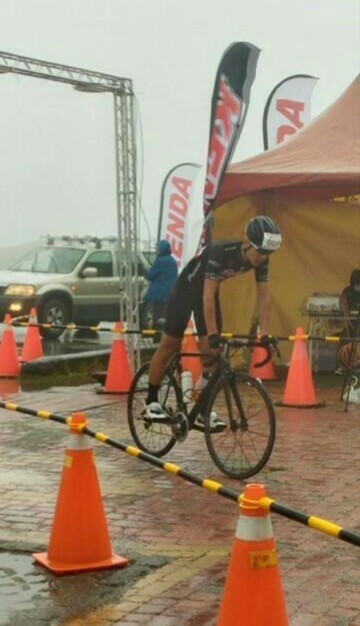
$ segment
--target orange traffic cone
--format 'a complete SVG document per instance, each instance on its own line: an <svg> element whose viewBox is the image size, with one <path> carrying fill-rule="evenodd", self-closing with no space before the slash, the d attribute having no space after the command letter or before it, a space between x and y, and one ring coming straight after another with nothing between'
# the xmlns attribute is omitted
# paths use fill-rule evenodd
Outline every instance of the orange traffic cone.
<svg viewBox="0 0 360 626"><path fill-rule="evenodd" d="M295 340L290 362L290 365L285 388L284 397L283 402L275 402L279 406L285 406L299 408L314 408L324 406L324 402L317 402L312 378L312 374L307 353L307 348L305 343L303 327L296 328Z"/></svg>
<svg viewBox="0 0 360 626"><path fill-rule="evenodd" d="M193 386L195 386L200 377L202 373L202 366L200 358L187 356L183 356L181 360L182 368L184 372L186 371L191 372L193 381ZM192 321L193 320L189 320L188 326L186 331L182 342L181 351L187 353L199 353L198 343L194 334L194 325Z"/></svg>
<svg viewBox="0 0 360 626"><path fill-rule="evenodd" d="M11 316L7 313L4 320L4 327L0 349L0 377L17 378L20 373L20 366L17 351L14 333L11 323Z"/></svg>
<svg viewBox="0 0 360 626"><path fill-rule="evenodd" d="M241 513L238 523L220 609L217 626L283 626L288 626L288 622L283 591L269 512L259 507L258 501L266 495L265 486L257 484L247 484L241 504Z"/></svg>
<svg viewBox="0 0 360 626"><path fill-rule="evenodd" d="M114 329L115 335L113 342L105 383L104 387L97 390L100 393L127 393L129 390L133 376L131 370L125 343L123 336L123 324L120 322L116 322Z"/></svg>
<svg viewBox="0 0 360 626"><path fill-rule="evenodd" d="M23 362L28 362L44 356L43 348L39 330L38 326L36 326L38 322L37 320L36 309L32 308L30 313L29 320L29 324L25 338L20 360Z"/></svg>
<svg viewBox="0 0 360 626"><path fill-rule="evenodd" d="M127 563L127 559L112 553L97 474L90 441L86 435L82 434L81 429L87 425L86 415L78 413L73 415L69 423L70 433L70 441L66 451L62 476L51 534L49 547L47 553L33 553L35 561L56 574L60 575L91 570L106 569L116 567L124 567Z"/></svg>

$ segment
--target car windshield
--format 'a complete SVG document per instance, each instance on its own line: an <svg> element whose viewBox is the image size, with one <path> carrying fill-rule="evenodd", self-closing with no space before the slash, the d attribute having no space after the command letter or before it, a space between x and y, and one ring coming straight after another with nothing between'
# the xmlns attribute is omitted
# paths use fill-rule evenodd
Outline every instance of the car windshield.
<svg viewBox="0 0 360 626"><path fill-rule="evenodd" d="M26 271L44 273L53 273L66 274L72 272L85 253L84 249L66 247L49 247L47 248L39 248L32 251L9 268L13 271Z"/></svg>

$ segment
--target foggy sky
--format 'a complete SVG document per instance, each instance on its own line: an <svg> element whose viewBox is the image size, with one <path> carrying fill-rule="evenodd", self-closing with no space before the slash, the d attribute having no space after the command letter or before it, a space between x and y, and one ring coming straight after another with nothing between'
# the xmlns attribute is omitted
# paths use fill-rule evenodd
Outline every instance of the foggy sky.
<svg viewBox="0 0 360 626"><path fill-rule="evenodd" d="M243 0L64 0L0 0L0 47L2 51L132 78L137 101L138 184L142 206L150 225L151 235L156 235L162 182L169 169L183 161L206 162L211 98L217 66L224 51L233 41L248 41L261 49L246 122L232 161L238 161L263 151L262 116L267 97L276 84L291 74L304 73L320 77L312 96L313 118L339 97L358 73L360 57L359 31L360 23L360 0L306 0L249 0L248 4ZM22 243L49 233L112 235L117 234L113 102L110 94L82 94L68 86L16 75L0 75L1 114L0 119L0 246ZM147 238L147 230L142 219L141 238Z"/></svg>

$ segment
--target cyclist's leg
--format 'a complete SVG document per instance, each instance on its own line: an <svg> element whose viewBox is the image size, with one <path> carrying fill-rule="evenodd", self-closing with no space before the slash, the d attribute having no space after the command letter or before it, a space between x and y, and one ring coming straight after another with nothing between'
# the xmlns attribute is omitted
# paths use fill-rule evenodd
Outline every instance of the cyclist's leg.
<svg viewBox="0 0 360 626"><path fill-rule="evenodd" d="M208 339L204 315L202 300L198 299L197 300L194 310L194 314L196 325L199 335L199 341L200 351L204 353L210 353L210 349ZM210 357L204 357L202 360L202 375L200 381L199 380L200 392L207 385L215 366L215 359ZM214 428L224 428L226 425L219 417L215 411L212 411L210 416L211 422ZM222 322L220 304L218 295L217 293L215 304L216 302L216 317L218 332L221 333ZM198 415L196 421L196 425L204 430L205 420L205 415Z"/></svg>
<svg viewBox="0 0 360 626"><path fill-rule="evenodd" d="M210 349L204 315L204 309L202 301L198 299L194 308L194 314L196 326L199 334L199 344L201 352L210 353ZM200 391L202 391L210 379L215 366L215 358L210 356L202 358L202 374L199 385L200 385ZM218 416L215 411L212 411L210 417L210 422L214 428L225 428L226 424ZM217 294L215 302L216 310L216 321L218 332L221 333L221 312L219 299ZM205 414L197 416L196 425L202 429L204 429L205 421Z"/></svg>
<svg viewBox="0 0 360 626"><path fill-rule="evenodd" d="M203 291L200 290L194 302L194 317L196 328L198 335L198 341L201 354L202 353L209 353L210 349L207 336L207 330L204 316L203 301ZM201 359L202 371L202 375L198 383L200 392L205 387L212 371L212 365L213 363L211 358L203 357Z"/></svg>
<svg viewBox="0 0 360 626"><path fill-rule="evenodd" d="M167 366L170 360L181 348L181 338L171 336L165 333L164 333L161 340L160 345L151 359L149 373L149 383L155 386L159 386L163 378Z"/></svg>
<svg viewBox="0 0 360 626"><path fill-rule="evenodd" d="M148 395L146 401L147 406L154 403L158 404L158 394L159 388L170 360L181 348L182 338L191 314L191 308L190 299L184 294L182 289L175 289L168 302L164 332L159 347L151 359L149 371L149 386ZM162 410L160 406L155 406L156 411Z"/></svg>
<svg viewBox="0 0 360 626"><path fill-rule="evenodd" d="M149 365L149 370L148 389L145 402L144 413L147 417L166 418L166 413L161 405L159 401L159 390L165 374L168 363L180 348L181 344L181 338L173 337L164 333L162 337L160 345L153 356Z"/></svg>
<svg viewBox="0 0 360 626"><path fill-rule="evenodd" d="M203 301L202 293L200 298L198 296L194 305L194 315L197 331L199 336L198 339L201 353L210 353L210 349L208 341L207 331L204 314ZM207 379L211 374L214 368L214 360L210 358L202 358L203 373ZM217 329L219 333L221 333L222 327L222 320L219 296L217 293L215 301Z"/></svg>

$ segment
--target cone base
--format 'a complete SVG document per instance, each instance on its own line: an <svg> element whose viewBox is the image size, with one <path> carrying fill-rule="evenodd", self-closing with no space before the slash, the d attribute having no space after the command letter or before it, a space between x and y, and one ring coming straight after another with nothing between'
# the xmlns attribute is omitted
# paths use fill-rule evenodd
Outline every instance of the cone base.
<svg viewBox="0 0 360 626"><path fill-rule="evenodd" d="M20 374L20 372L16 374L0 374L0 379L15 379L19 378Z"/></svg>
<svg viewBox="0 0 360 626"><path fill-rule="evenodd" d="M86 571L92 571L104 569L125 567L128 563L127 559L112 553L110 558L100 562L83 564L78 564L56 563L49 560L48 553L33 553L32 555L35 561L50 571L57 575L64 575L72 573L78 573Z"/></svg>
<svg viewBox="0 0 360 626"><path fill-rule="evenodd" d="M0 379L3 380L13 380L20 377L20 374L16 375L0 374Z"/></svg>
<svg viewBox="0 0 360 626"><path fill-rule="evenodd" d="M324 402L319 402L311 404L301 404L289 403L285 403L281 401L276 401L278 402L274 402L275 406L283 407L296 408L302 408L306 409L315 408L320 408L325 406L327 404Z"/></svg>

